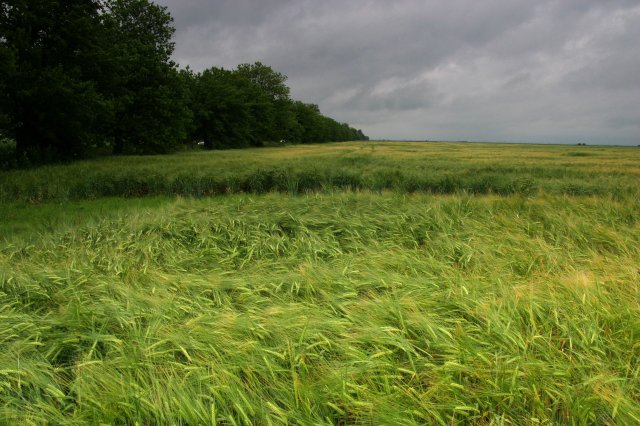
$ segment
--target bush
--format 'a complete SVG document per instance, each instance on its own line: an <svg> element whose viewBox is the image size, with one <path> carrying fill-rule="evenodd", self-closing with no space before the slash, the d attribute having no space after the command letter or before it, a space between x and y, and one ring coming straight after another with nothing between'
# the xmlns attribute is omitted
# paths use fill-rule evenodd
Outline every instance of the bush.
<svg viewBox="0 0 640 426"><path fill-rule="evenodd" d="M10 169L17 167L16 156L16 144L14 140L6 138L0 138L0 169L5 170Z"/></svg>

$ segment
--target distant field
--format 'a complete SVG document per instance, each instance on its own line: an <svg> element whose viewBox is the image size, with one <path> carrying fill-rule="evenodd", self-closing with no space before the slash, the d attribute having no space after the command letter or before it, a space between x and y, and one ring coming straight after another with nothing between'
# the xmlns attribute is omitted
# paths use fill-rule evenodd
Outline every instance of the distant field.
<svg viewBox="0 0 640 426"><path fill-rule="evenodd" d="M422 192L445 194L464 192L475 194L512 194L533 195L540 191L558 195L594 195L620 197L633 196L639 192L640 178L640 148L623 147L439 143L360 142L319 145L301 145L289 147L185 153L170 156L119 157L74 163L68 166L52 166L31 170L0 173L0 200L59 201L88 199L109 196L182 195L195 197L246 192L259 193L274 191L296 194L308 191L326 191L350 189L388 190L401 193Z"/></svg>
<svg viewBox="0 0 640 426"><path fill-rule="evenodd" d="M475 425L640 424L640 148L481 144L364 142L231 151L196 152L167 156L114 158L0 174L0 410L0 424L408 424Z"/></svg>

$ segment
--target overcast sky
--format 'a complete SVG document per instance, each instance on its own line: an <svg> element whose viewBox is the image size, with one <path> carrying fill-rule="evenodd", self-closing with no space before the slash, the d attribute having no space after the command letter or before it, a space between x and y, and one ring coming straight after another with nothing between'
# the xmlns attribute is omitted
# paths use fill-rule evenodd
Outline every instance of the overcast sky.
<svg viewBox="0 0 640 426"><path fill-rule="evenodd" d="M226 0L155 0L169 8L176 28L175 61L199 71L215 65L233 69L238 64L260 61L287 75L293 98L319 105L323 114L361 129L373 139L508 141L570 143L640 144L640 0Z"/></svg>

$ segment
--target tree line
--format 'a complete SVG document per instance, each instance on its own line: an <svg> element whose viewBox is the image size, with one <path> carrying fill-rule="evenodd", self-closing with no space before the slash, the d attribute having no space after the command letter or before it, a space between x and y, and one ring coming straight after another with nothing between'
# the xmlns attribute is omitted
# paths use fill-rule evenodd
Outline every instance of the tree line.
<svg viewBox="0 0 640 426"><path fill-rule="evenodd" d="M262 63L242 64L231 70L215 67L197 73L180 67L170 59L174 48L172 18L166 8L147 0L10 0L0 2L0 133L15 140L17 161L22 163L77 159L98 154L146 154L167 153L198 142L210 149L256 146L274 142L303 143L368 139L361 131L322 115L317 105L305 103L291 99L285 75Z"/></svg>

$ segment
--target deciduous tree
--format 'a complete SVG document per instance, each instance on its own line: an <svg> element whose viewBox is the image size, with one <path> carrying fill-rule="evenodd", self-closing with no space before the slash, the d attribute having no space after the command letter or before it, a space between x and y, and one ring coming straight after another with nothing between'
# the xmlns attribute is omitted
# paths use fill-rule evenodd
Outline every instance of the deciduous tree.
<svg viewBox="0 0 640 426"><path fill-rule="evenodd" d="M192 113L188 107L188 92L174 62L170 58L174 48L172 18L166 9L147 0L111 0L107 2L107 13L104 17L104 26L109 32L109 38L111 66L102 86L114 102L114 118L112 126L114 146L114 153L159 153L170 152L186 139Z"/></svg>
<svg viewBox="0 0 640 426"><path fill-rule="evenodd" d="M98 90L93 72L104 45L104 33L101 24L102 6L95 0L13 0L0 3L0 87L2 91L2 100L0 104L5 120L4 132L16 138L19 160L48 160L56 158L77 158L103 142L102 134L104 119L109 113L109 100Z"/></svg>

